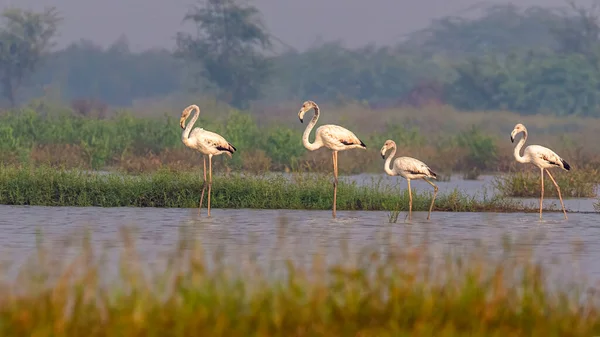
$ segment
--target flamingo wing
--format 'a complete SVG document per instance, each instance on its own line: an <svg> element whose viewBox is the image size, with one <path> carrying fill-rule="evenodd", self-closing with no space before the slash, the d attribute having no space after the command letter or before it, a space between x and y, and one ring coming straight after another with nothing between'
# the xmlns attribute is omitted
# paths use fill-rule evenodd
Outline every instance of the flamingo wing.
<svg viewBox="0 0 600 337"><path fill-rule="evenodd" d="M216 133L200 128L196 128L191 132L191 137L195 138L197 142L201 143L201 146L218 150L219 151L228 151L226 152L234 153L237 149L223 137Z"/></svg>
<svg viewBox="0 0 600 337"><path fill-rule="evenodd" d="M396 159L395 163L399 170L415 175L424 175L424 176L437 179L437 174L427 165L421 161L417 159L410 157L400 157Z"/></svg>
<svg viewBox="0 0 600 337"><path fill-rule="evenodd" d="M347 129L337 125L324 125L319 128L319 132L324 141L335 144L335 143L339 143L341 145L358 145L362 146L366 148L366 146L354 133Z"/></svg>
<svg viewBox="0 0 600 337"><path fill-rule="evenodd" d="M530 154L548 163L548 164L563 168L566 170L570 170L570 165L556 153L550 149L542 146L536 145L530 145L527 149Z"/></svg>

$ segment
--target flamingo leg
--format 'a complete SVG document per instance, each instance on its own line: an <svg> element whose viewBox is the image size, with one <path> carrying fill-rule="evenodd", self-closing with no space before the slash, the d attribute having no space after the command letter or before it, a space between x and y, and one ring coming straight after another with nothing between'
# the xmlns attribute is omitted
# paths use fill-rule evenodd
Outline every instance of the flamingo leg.
<svg viewBox="0 0 600 337"><path fill-rule="evenodd" d="M557 190L559 198L563 211L565 219L568 219L562 198L560 188L559 186L549 171L546 168L546 171L554 184Z"/></svg>
<svg viewBox="0 0 600 337"><path fill-rule="evenodd" d="M407 182L409 194L409 214L408 219L411 220L412 218L412 193L410 183L410 179L407 179Z"/></svg>
<svg viewBox="0 0 600 337"><path fill-rule="evenodd" d="M432 182L425 178L422 179L434 187L434 193L429 210L429 213L427 219L429 220L433 208L434 202L436 198L438 191L438 187Z"/></svg>
<svg viewBox="0 0 600 337"><path fill-rule="evenodd" d="M209 155L209 173L208 192L208 216L210 217L211 200L211 196L212 178L212 155Z"/></svg>
<svg viewBox="0 0 600 337"><path fill-rule="evenodd" d="M203 202L204 194L205 193L207 177L206 176L206 156L203 156L203 178L204 176L203 184L200 201L199 204L198 215L200 215Z"/></svg>
<svg viewBox="0 0 600 337"><path fill-rule="evenodd" d="M338 172L337 151L333 151L333 156L334 176L334 184L333 182L334 188L333 209L332 214L333 218L336 218L336 208L337 194L338 176Z"/></svg>
<svg viewBox="0 0 600 337"><path fill-rule="evenodd" d="M544 170L545 169L541 168L541 188L540 205L540 219L542 219L542 209L544 193Z"/></svg>

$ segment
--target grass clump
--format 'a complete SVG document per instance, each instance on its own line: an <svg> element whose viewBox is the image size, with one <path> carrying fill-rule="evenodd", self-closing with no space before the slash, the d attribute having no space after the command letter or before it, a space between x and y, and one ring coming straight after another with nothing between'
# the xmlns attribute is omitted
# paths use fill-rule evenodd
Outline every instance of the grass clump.
<svg viewBox="0 0 600 337"><path fill-rule="evenodd" d="M16 205L67 206L133 207L172 207L191 208L198 207L203 180L198 172L177 172L165 170L137 175L89 172L41 167L0 166L0 204ZM210 205L215 208L296 209L326 210L332 208L333 196L332 178L328 175L295 173L291 174L266 174L257 176L240 174L213 175L213 195ZM337 209L342 210L408 210L408 192L374 183L370 185L360 185L340 179L338 190ZM446 194L440 193L436 200L435 211L529 211L523 204L500 197L478 199L455 190ZM418 193L413 191L413 211L429 210L431 192Z"/></svg>
<svg viewBox="0 0 600 337"><path fill-rule="evenodd" d="M574 170L567 172L562 172L557 170L551 172L561 190L561 193L564 198L591 198L596 196L598 183L600 183L600 171L593 169L587 169L585 170ZM516 172L505 175L496 176L494 182L495 188L503 195L509 197L539 197L541 192L541 179L539 170L534 171ZM554 197L558 198L557 190L549 176L545 173L544 182L544 193L546 197Z"/></svg>
<svg viewBox="0 0 600 337"><path fill-rule="evenodd" d="M508 251L495 257L484 248L461 254L446 254L443 258L427 245L393 244L383 253L380 247L366 247L353 259L344 259L343 263L325 263L323 257L316 253L311 264L302 265L289 258L276 268L285 269L285 274L275 277L255 262L228 264L218 257L211 259L198 240L185 239L172 251L165 266L148 273L136 253L133 242L126 234L120 269L110 281L99 277L109 273L89 243L68 263L63 256L50 265L52 252L41 247L13 285L6 281L0 289L0 335L5 336L344 336L592 336L600 334L600 310L597 291L583 297L583 285L550 288L547 269L529 257L514 258Z"/></svg>

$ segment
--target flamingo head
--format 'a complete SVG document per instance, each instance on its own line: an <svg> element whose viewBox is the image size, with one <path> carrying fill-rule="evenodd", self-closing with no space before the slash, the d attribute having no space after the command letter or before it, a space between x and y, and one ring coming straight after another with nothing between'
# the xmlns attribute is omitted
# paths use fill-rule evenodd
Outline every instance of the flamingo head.
<svg viewBox="0 0 600 337"><path fill-rule="evenodd" d="M394 148L396 147L396 143L392 140L386 140L386 141L380 151L382 158L385 159L385 154L390 148Z"/></svg>
<svg viewBox="0 0 600 337"><path fill-rule="evenodd" d="M511 133L511 142L514 142L515 137L518 133L522 132L526 132L526 129L524 125L520 123L519 123L517 124L516 124L512 132Z"/></svg>
<svg viewBox="0 0 600 337"><path fill-rule="evenodd" d="M192 105L183 110L180 120L180 125L182 129L185 129L185 122L190 115L192 110L195 107Z"/></svg>
<svg viewBox="0 0 600 337"><path fill-rule="evenodd" d="M305 113L311 109L313 108L318 109L318 108L315 102L309 100L304 102L298 113L298 116L301 123L303 123L303 118Z"/></svg>

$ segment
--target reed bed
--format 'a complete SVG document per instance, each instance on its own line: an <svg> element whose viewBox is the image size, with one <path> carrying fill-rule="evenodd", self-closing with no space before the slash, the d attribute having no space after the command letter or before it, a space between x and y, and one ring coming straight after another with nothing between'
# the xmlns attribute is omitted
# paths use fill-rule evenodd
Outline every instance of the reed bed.
<svg viewBox="0 0 600 337"><path fill-rule="evenodd" d="M555 150L572 164L597 166L600 159L595 148L581 144L597 144L600 125L597 119L580 119L532 116L523 116L505 111L491 112L463 112L447 107L402 108L378 110L355 104L337 107L324 105L320 124L333 123L347 127L357 134L367 145L367 151L345 151L339 158L339 171L341 175L383 171L383 161L379 160L379 150L386 139L393 139L398 145L398 155L408 155L424 161L435 171L444 176L462 172L466 178L476 179L479 174L510 171L516 164L512 153L514 145L507 138L517 121L525 122L531 133L531 142L542 144ZM118 168L134 172L155 171L165 167L177 169L196 169L202 166L201 156L183 145L178 120L182 107L178 105L160 109L160 105L144 106L143 110L123 111L101 118L79 115L72 109L51 103L32 102L22 108L0 112L0 164L21 163L63 165L71 168L98 169ZM217 159L214 164L220 168L253 172L267 171L280 172L295 171L332 172L331 153L325 150L310 152L302 146L301 137L306 125L301 124L290 105L260 109L256 111L240 111L205 101L199 104L204 110L196 126L220 133L239 150L233 157L225 160ZM148 109L154 110L151 118Z"/></svg>
<svg viewBox="0 0 600 337"><path fill-rule="evenodd" d="M561 193L564 198L592 198L597 196L597 187L600 182L600 171L594 168L579 170L572 170L568 172L564 172L557 170L550 171L561 189ZM496 176L494 180L494 187L503 195L509 197L539 197L541 192L541 179L539 170L530 170L523 172L516 172L509 174ZM549 176L545 173L544 182L544 193L545 197L554 197L558 198L558 193L552 181Z"/></svg>
<svg viewBox="0 0 600 337"><path fill-rule="evenodd" d="M424 336L594 336L600 334L600 305L598 293L581 282L562 286L548 278L550 270L526 253L513 255L509 244L504 252L495 256L483 247L460 253L438 253L426 243L391 245L383 253L381 247L364 247L356 257L343 262L325 264L323 255L315 254L310 265L302 265L291 259L285 261L285 275L274 277L250 259L247 264L229 265L217 256L210 257L198 239L182 239L167 257L168 263L150 273L144 273L144 264L136 252L135 241L123 230L124 244L116 277L108 283L102 279L106 267L88 241L74 258L68 260L63 258L53 259L52 251L40 244L38 251L21 270L16 281L5 281L0 288L0 336L6 336L268 336Z"/></svg>
<svg viewBox="0 0 600 337"><path fill-rule="evenodd" d="M117 173L103 173L42 167L16 166L0 166L0 204L16 205L68 206L131 207L170 207L189 208L198 207L203 180L198 172L178 172L164 169L156 172L133 175ZM328 175L295 173L254 175L234 174L213 176L213 194L210 206L216 208L295 209L322 210L331 209L333 200L332 178ZM361 185L341 179L338 188L337 210L389 210L404 211L408 209L408 190L386 186L376 181L369 185ZM519 202L496 196L469 196L457 190L439 193L435 205L435 211L481 212L486 211L511 212L536 211ZM432 197L432 192L418 193L413 190L413 211L427 211Z"/></svg>

